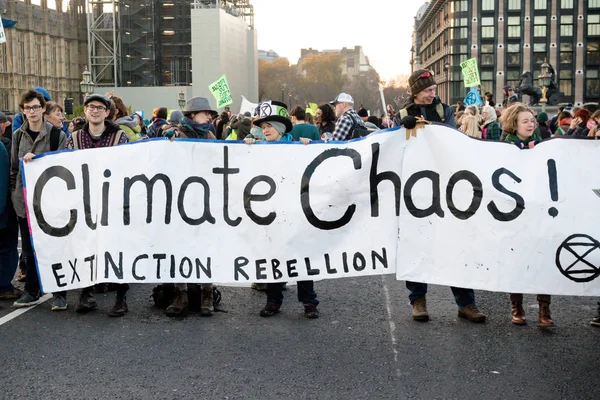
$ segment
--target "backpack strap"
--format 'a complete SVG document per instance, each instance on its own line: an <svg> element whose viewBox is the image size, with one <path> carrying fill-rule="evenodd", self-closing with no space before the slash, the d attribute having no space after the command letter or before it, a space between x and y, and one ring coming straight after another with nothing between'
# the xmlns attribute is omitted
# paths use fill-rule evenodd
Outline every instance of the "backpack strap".
<svg viewBox="0 0 600 400"><path fill-rule="evenodd" d="M74 149L80 149L80 144L79 142L81 130L79 130L74 132L73 132L71 136L71 141Z"/></svg>
<svg viewBox="0 0 600 400"><path fill-rule="evenodd" d="M111 144L110 145L110 146L114 146L118 145L121 137L124 132L125 131L119 130L114 134Z"/></svg>
<svg viewBox="0 0 600 400"><path fill-rule="evenodd" d="M59 143L61 130L55 127L54 126L51 130L50 135L50 151L54 151L58 150Z"/></svg>
<svg viewBox="0 0 600 400"><path fill-rule="evenodd" d="M404 108L399 111L400 116L400 120L401 120L407 116L408 116L408 113L406 108Z"/></svg>
<svg viewBox="0 0 600 400"><path fill-rule="evenodd" d="M443 104L441 102L437 104L436 105L436 110L441 119L441 123L445 123L445 112Z"/></svg>

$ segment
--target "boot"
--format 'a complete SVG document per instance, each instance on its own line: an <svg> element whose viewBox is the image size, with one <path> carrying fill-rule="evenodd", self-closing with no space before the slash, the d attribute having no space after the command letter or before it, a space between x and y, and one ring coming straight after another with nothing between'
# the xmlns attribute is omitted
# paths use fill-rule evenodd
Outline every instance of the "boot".
<svg viewBox="0 0 600 400"><path fill-rule="evenodd" d="M481 312L475 304L471 304L464 307L458 308L458 315L459 317L467 319L468 321L480 323L485 322L487 316Z"/></svg>
<svg viewBox="0 0 600 400"><path fill-rule="evenodd" d="M128 311L128 307L126 299L126 296L121 296L117 295L115 301L115 303L108 315L112 317L120 317L125 315Z"/></svg>
<svg viewBox="0 0 600 400"><path fill-rule="evenodd" d="M213 300L213 288L212 284L210 285L202 286L201 291L202 302L201 307L201 313L200 311L201 316L212 316L214 311Z"/></svg>
<svg viewBox="0 0 600 400"><path fill-rule="evenodd" d="M176 287L175 292L175 296L171 304L166 308L165 314L170 317L175 317L187 314L188 308L188 295L187 291L182 291Z"/></svg>
<svg viewBox="0 0 600 400"><path fill-rule="evenodd" d="M551 317L549 305L549 303L543 302L539 302L539 326L543 328L553 327L554 323Z"/></svg>
<svg viewBox="0 0 600 400"><path fill-rule="evenodd" d="M511 322L516 325L525 325L526 323L525 312L523 308L522 302L512 302L512 320Z"/></svg>
<svg viewBox="0 0 600 400"><path fill-rule="evenodd" d="M425 294L415 299L412 306L412 314L415 321L423 322L427 322L429 319L429 315L427 311L426 300Z"/></svg>
<svg viewBox="0 0 600 400"><path fill-rule="evenodd" d="M590 324L593 326L600 327L600 301L598 304L597 316L590 321Z"/></svg>

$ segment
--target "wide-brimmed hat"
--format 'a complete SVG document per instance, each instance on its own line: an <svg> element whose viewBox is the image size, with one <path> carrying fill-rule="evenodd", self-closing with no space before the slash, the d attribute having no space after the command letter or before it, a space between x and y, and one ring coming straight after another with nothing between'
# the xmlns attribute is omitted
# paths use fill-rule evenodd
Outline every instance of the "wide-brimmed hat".
<svg viewBox="0 0 600 400"><path fill-rule="evenodd" d="M218 114L217 111L212 108L207 98L203 97L195 97L190 99L186 103L185 109L183 112L183 116L188 116L193 113L204 111L209 111L213 115Z"/></svg>
<svg viewBox="0 0 600 400"><path fill-rule="evenodd" d="M285 133L289 133L293 128L293 126L290 120L287 116L288 114L287 105L284 103L276 101L272 101L268 102L263 102L258 105L259 115L264 116L254 121L254 125L258 126L260 127L262 123L272 121L279 122L285 125Z"/></svg>

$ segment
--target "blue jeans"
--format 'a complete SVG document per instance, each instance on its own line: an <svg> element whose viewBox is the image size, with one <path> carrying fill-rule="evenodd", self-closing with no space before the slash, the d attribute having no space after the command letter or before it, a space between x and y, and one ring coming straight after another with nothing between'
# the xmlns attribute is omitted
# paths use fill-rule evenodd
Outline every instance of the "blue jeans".
<svg viewBox="0 0 600 400"><path fill-rule="evenodd" d="M455 298L457 304L460 308L470 305L475 304L475 297L473 289L460 288L456 287L451 287L452 292ZM409 296L410 301L411 305L418 297L424 296L427 292L428 287L426 283L422 283L406 281L406 285L407 289L411 292Z"/></svg>
<svg viewBox="0 0 600 400"><path fill-rule="evenodd" d="M0 230L0 292L10 292L14 290L14 288L11 282L15 274L18 264L18 252L17 248L18 244L18 223L17 218L12 208L12 204L8 203L6 207L10 207L6 228Z"/></svg>
<svg viewBox="0 0 600 400"><path fill-rule="evenodd" d="M316 299L317 295L314 289L314 281L297 281L298 300L305 306L317 306L320 302ZM281 306L283 299L283 287L284 283L278 283L267 283L266 293L267 295L267 304L275 305L279 308Z"/></svg>

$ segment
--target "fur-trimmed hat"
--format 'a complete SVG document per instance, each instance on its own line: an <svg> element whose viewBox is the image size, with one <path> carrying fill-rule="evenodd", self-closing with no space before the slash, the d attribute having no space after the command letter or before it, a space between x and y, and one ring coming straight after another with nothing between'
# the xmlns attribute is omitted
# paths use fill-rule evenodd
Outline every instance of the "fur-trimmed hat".
<svg viewBox="0 0 600 400"><path fill-rule="evenodd" d="M414 96L429 87L437 84L435 80L433 71L428 70L424 69L419 69L411 74L408 81L411 95Z"/></svg>

